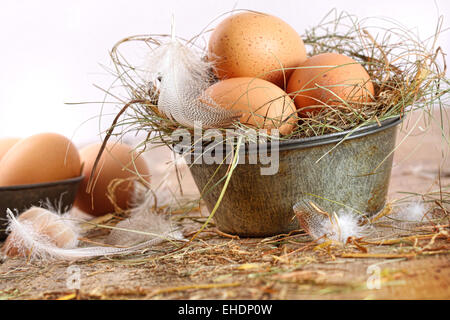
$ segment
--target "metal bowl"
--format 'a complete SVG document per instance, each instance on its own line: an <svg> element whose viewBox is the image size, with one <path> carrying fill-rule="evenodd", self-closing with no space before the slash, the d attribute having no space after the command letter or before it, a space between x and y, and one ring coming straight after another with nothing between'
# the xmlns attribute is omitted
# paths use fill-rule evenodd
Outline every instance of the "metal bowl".
<svg viewBox="0 0 450 320"><path fill-rule="evenodd" d="M53 182L24 185L19 185L3 187L0 187L0 239L4 239L6 235L5 231L7 223L6 212L8 208L14 212L15 210L21 212L33 206L41 206L45 204L49 204L64 211L65 211L71 208L74 202L80 182L84 179L83 175L79 177Z"/></svg>
<svg viewBox="0 0 450 320"><path fill-rule="evenodd" d="M300 201L310 200L329 212L337 211L345 205L370 215L375 214L383 209L386 200L391 171L397 131L397 126L401 121L400 117L383 121L381 125L375 124L348 131L309 138L284 141L279 143L279 171L274 175L260 175L260 168L265 166L258 164L248 164L247 158L250 151L245 152L246 164L238 164L234 172L222 201L214 217L217 227L225 232L242 236L256 237L269 236L288 232L299 228L297 219L294 219L293 205ZM190 164L190 170L200 191L206 186L217 184L204 198L206 205L211 212L221 192L223 181L219 181L226 173L228 166L215 164ZM320 162L316 161L328 152Z"/></svg>

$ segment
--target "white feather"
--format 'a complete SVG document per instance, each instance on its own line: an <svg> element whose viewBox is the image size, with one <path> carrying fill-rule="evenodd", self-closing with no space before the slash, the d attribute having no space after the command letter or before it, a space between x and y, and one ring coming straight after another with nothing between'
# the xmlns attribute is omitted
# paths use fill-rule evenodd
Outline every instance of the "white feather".
<svg viewBox="0 0 450 320"><path fill-rule="evenodd" d="M136 188L135 198L141 199L140 204L133 208L129 218L119 222L115 227L127 230L113 229L107 239L108 244L121 245L127 245L127 246L146 241L154 237L164 235L165 239L184 240L183 234L178 230L175 227L167 217L157 213L154 209L156 204L155 200L155 196L151 190L144 192L138 188ZM168 202L166 198L164 202ZM161 199L158 196L158 201Z"/></svg>
<svg viewBox="0 0 450 320"><path fill-rule="evenodd" d="M160 243L166 240L162 235L134 246L127 248L99 247L89 247L83 248L69 247L61 248L55 245L51 238L36 231L30 223L18 221L9 209L7 212L9 220L9 224L8 228L13 237L4 245L18 247L20 252L31 260L43 261L62 260L74 260L122 254L129 254L139 250L151 247ZM3 249L6 252L8 248Z"/></svg>
<svg viewBox="0 0 450 320"><path fill-rule="evenodd" d="M37 223L31 219L18 219L8 208L7 213L9 221L8 229L9 235L2 252L6 253L10 250L15 248L20 256L26 256L31 260L43 261L60 260L74 260L122 254L128 254L152 247L168 240L180 240L184 239L180 231L176 230L169 220L153 212L154 199L150 191L136 196L140 203L132 212L131 217L116 227L130 230L113 231L110 238L123 239L119 241L112 241L118 244L133 244L126 248L104 247L92 247L78 248L78 228L72 219L64 219L58 214L45 209L38 208L47 214L45 223ZM73 231L74 239L70 239L63 245L58 246L54 238L48 236L45 232L46 227L54 228L57 223L59 228Z"/></svg>
<svg viewBox="0 0 450 320"><path fill-rule="evenodd" d="M324 235L329 239L345 243L349 237L359 238L363 236L367 233L367 228L365 225L361 225L362 221L361 216L355 213L351 210L340 209L337 214L333 214L330 222L330 219L325 219L322 223L320 227L316 232L318 236L318 238Z"/></svg>
<svg viewBox="0 0 450 320"><path fill-rule="evenodd" d="M422 222L426 221L425 215L428 210L427 206L421 201L416 201L412 202L409 202L400 206L395 210L391 216L396 219L401 220L404 222Z"/></svg>
<svg viewBox="0 0 450 320"><path fill-rule="evenodd" d="M345 243L349 237L354 237L358 238L367 235L369 228L367 225L363 225L361 215L354 213L353 210L345 209L340 209L337 213L334 213L329 216L318 212L310 205L306 202L298 202L293 208L301 227L315 240L319 239L319 242L323 242L327 239Z"/></svg>
<svg viewBox="0 0 450 320"><path fill-rule="evenodd" d="M228 125L239 116L235 112L224 109L218 106L211 98L203 93L211 84L211 63L206 61L194 50L172 37L170 42L161 44L159 47L155 48L150 57L147 69L152 84L160 80L159 88L158 109L168 117L176 121L185 126L193 128L195 122L201 123L204 128L214 128Z"/></svg>

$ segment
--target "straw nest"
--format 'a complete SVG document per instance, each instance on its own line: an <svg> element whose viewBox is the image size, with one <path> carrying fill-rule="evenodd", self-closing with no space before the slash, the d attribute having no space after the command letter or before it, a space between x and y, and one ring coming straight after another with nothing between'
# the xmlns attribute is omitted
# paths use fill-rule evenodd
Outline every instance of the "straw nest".
<svg viewBox="0 0 450 320"><path fill-rule="evenodd" d="M449 81L445 75L446 70L445 55L437 43L438 36L442 33L442 16L437 22L435 34L426 39L421 39L411 30L392 20L381 18L370 18L360 19L348 13L332 10L317 25L306 30L302 36L310 56L326 52L340 53L351 57L366 68L376 89L373 102L356 105L350 101L343 101L340 106L324 106L320 112L301 119L297 113L289 116L299 118L294 132L280 139L289 139L314 136L354 129L366 125L401 116L418 109L429 115L432 108L437 105L444 111L448 99ZM146 81L145 69L132 64L122 51L126 45L145 44L141 48L144 54L167 40L168 35L140 35L126 38L116 43L111 51L113 66L113 74L116 78L110 89L104 90L107 95L116 99L121 108L106 135L106 140L112 135L123 135L131 131L145 131L148 137L141 144L158 143L170 144L170 135L178 128L183 126L169 119L158 110L158 90ZM209 30L205 30L190 40L180 39L187 45L204 52ZM246 129L242 123L235 122L232 127ZM121 89L120 95L111 88Z"/></svg>

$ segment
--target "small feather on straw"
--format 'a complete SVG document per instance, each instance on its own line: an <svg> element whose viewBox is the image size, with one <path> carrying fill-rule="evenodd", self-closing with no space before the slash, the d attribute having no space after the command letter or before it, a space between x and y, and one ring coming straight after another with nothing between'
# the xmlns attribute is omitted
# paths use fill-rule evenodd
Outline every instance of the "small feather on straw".
<svg viewBox="0 0 450 320"><path fill-rule="evenodd" d="M330 214L322 210L312 202L300 201L293 208L300 225L312 238L321 242L325 241L325 239L333 240L338 242L345 243L349 237L354 237L359 238L366 235L368 232L369 227L362 224L363 220L360 215L354 213L353 210L345 209L341 209L336 213Z"/></svg>
<svg viewBox="0 0 450 320"><path fill-rule="evenodd" d="M9 225L7 229L10 233L2 249L3 253L8 256L28 256L33 260L42 260L47 259L54 255L61 249L74 249L78 244L78 229L74 223L63 216L46 209L37 207L32 207L16 218L8 208L7 214L9 219Z"/></svg>
<svg viewBox="0 0 450 320"><path fill-rule="evenodd" d="M151 189L146 190L136 182L134 197L138 203L131 211L130 217L120 222L116 226L117 229L113 229L108 237L107 242L114 245L134 245L141 242L146 241L155 236L159 236L164 235L167 239L180 240L184 240L182 232L176 229L169 219L165 216L156 212L156 196ZM160 205L169 201L167 196ZM162 198L158 196L158 201Z"/></svg>
<svg viewBox="0 0 450 320"><path fill-rule="evenodd" d="M132 228L140 224L139 230L123 230L119 235L133 233L140 233L141 237L127 237L129 243L133 241L133 246L125 248L103 247L89 247L81 248L77 247L79 233L73 221L47 209L39 208L31 208L17 217L8 208L7 213L9 221L8 229L9 235L2 249L2 254L10 257L17 256L27 257L32 261L73 260L124 254L128 254L150 248L167 240L175 239L179 240L183 239L181 232L175 230L169 221L149 210L152 199L147 191L142 203L132 212L137 217L132 217L128 223ZM30 212L38 212L31 216Z"/></svg>
<svg viewBox="0 0 450 320"><path fill-rule="evenodd" d="M411 222L418 223L427 221L426 216L428 209L426 205L423 201L413 201L401 205L395 210L393 212L390 216L395 219L400 220L404 222Z"/></svg>

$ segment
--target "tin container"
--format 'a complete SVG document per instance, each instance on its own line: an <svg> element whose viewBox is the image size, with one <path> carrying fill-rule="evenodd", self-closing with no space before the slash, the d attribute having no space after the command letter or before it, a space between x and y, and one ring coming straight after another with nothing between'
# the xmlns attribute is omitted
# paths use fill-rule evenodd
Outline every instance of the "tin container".
<svg viewBox="0 0 450 320"><path fill-rule="evenodd" d="M60 181L26 185L21 185L4 187L0 187L0 240L6 238L5 230L7 225L6 211L9 209L14 212L21 212L33 206L41 206L46 204L50 204L56 208L61 208L62 211L66 211L72 208L81 180L85 177L81 176L74 178Z"/></svg>
<svg viewBox="0 0 450 320"><path fill-rule="evenodd" d="M279 169L275 175L261 175L261 164L251 164L247 161L243 164L237 164L221 203L216 212L214 218L216 225L221 231L245 237L263 237L286 233L299 228L297 219L294 219L293 205L302 200L309 200L328 212L336 211L345 206L355 209L370 216L377 213L383 209L386 201L392 166L397 131L397 127L401 122L400 117L383 121L381 125L375 124L348 131L307 138L279 142ZM202 197L210 213L218 199L225 181L218 182L226 173L228 165L194 163L190 165L190 170L199 189L218 184ZM251 151L246 149L245 156L247 160Z"/></svg>

